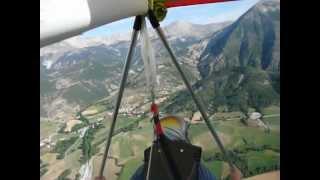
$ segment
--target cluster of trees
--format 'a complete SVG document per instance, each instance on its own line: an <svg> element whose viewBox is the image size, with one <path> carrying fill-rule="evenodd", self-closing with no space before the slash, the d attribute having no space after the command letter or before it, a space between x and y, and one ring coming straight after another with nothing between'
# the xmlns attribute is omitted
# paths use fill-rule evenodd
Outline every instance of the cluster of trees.
<svg viewBox="0 0 320 180"><path fill-rule="evenodd" d="M78 116L80 121L82 121L85 125L89 125L90 123L88 119L84 116L83 116L81 112L78 112L77 115Z"/></svg>
<svg viewBox="0 0 320 180"><path fill-rule="evenodd" d="M232 150L231 152L238 154L242 154L246 153L250 151L255 151L260 152L268 149L271 150L271 146L269 145L259 145L248 141L244 138L242 138L242 139L244 143L244 145L240 146L237 147Z"/></svg>
<svg viewBox="0 0 320 180"><path fill-rule="evenodd" d="M97 146L92 146L91 142L92 142L94 138L94 134L98 131L98 129L105 127L101 124L99 126L98 124L95 128L91 128L87 130L82 139L82 143L80 147L80 148L82 151L82 155L80 159L80 163L83 164L87 162L94 154L98 152Z"/></svg>
<svg viewBox="0 0 320 180"><path fill-rule="evenodd" d="M91 131L90 132L90 128L89 131L88 129L83 137L82 143L80 148L81 148L82 151L82 155L80 159L80 163L83 164L86 162L91 158L92 154L91 142L93 139L93 135Z"/></svg>
<svg viewBox="0 0 320 180"><path fill-rule="evenodd" d="M222 72L217 72L214 77L211 77L202 81L201 85L197 84L198 89L197 93L201 99L202 96L204 105L214 107L210 111L214 112L218 110L217 108L223 106L227 106L230 111L237 111L239 110L247 115L249 107L253 107L260 113L261 109L279 101L279 75L274 75L270 76L268 73L257 68L249 67L233 67L231 68L222 70ZM188 91L185 90L174 94L169 98L170 104L167 105L164 110L169 113L173 113L185 110L188 111L192 111L197 110Z"/></svg>
<svg viewBox="0 0 320 180"><path fill-rule="evenodd" d="M280 169L280 165L281 164L277 163L275 164L274 164L266 166L257 167L253 169L249 170L245 168L239 168L242 173L244 177L249 177L260 174L273 171L278 170ZM231 180L230 176L227 176L227 177L222 180Z"/></svg>
<svg viewBox="0 0 320 180"><path fill-rule="evenodd" d="M248 160L247 153L251 151L263 151L268 149L269 150L274 150L279 151L279 149L276 149L271 147L267 145L260 145L262 146L251 144L253 143L248 143L244 138L245 145L234 149L228 153L231 160L241 171L245 177L253 176L259 174L276 170L280 169L280 163L276 162L264 165L263 166L251 167L248 166ZM207 161L227 161L227 159L222 153L218 152L212 156L204 160Z"/></svg>
<svg viewBox="0 0 320 180"><path fill-rule="evenodd" d="M249 167L248 164L248 160L245 154L237 153L229 153L229 157L230 157L232 162L239 168L242 173L244 177L248 177L263 173L272 171L280 169L280 162L268 164L261 166L253 167ZM226 161L226 159L221 153L217 153L214 155L214 159L217 160L222 161Z"/></svg>
<svg viewBox="0 0 320 180"><path fill-rule="evenodd" d="M262 108L266 107L270 105L274 102L275 102L275 99L278 99L278 96L273 89L269 86L265 87L261 86L252 86L249 91L249 104L259 112L262 112Z"/></svg>
<svg viewBox="0 0 320 180"><path fill-rule="evenodd" d="M63 124L62 125L58 131L58 133L62 134L66 132L64 131L66 127L66 123L65 123Z"/></svg>
<svg viewBox="0 0 320 180"><path fill-rule="evenodd" d="M272 85L276 92L280 94L280 72L270 72L269 74L272 84Z"/></svg>
<svg viewBox="0 0 320 180"><path fill-rule="evenodd" d="M214 80L212 86L208 86L206 91L213 91L213 95L211 98L209 95L207 100L212 106L216 108L222 106L227 106L230 111L236 111L240 110L243 114L247 115L249 107L255 108L259 112L261 112L261 109L268 106L272 104L276 104L279 100L279 75L275 74L270 75L270 73L261 70L257 68L247 67L234 67L230 69L224 69L224 75L217 74Z"/></svg>
<svg viewBox="0 0 320 180"><path fill-rule="evenodd" d="M82 155L80 159L80 163L83 164L87 162L91 157L93 155L92 150L91 141L93 140L94 136L92 130L93 129L88 129L90 130L87 130L83 137L82 143L80 147L82 151Z"/></svg>
<svg viewBox="0 0 320 180"><path fill-rule="evenodd" d="M57 178L56 180L71 180L71 179L67 177L67 176L71 174L71 170L69 169L67 169L61 173Z"/></svg>
<svg viewBox="0 0 320 180"><path fill-rule="evenodd" d="M260 64L255 65L253 64L247 66L233 67L227 67L214 72L194 85L194 89L201 99L203 96L203 102L208 108L209 113L212 114L218 110L218 107L227 106L229 111L240 111L247 116L249 108L253 108L260 113L262 109L273 104L278 104L279 100L280 84L280 72L271 72L261 69ZM189 92L186 89L175 93L170 96L163 110L164 112L173 113L184 111L195 111L196 109Z"/></svg>
<svg viewBox="0 0 320 180"><path fill-rule="evenodd" d="M279 83L280 77L279 73L275 73L267 72L255 67L229 67L231 68L224 69L201 81L201 83L195 84L196 92L201 99L202 96L204 104L208 107L209 113L213 113L218 111L218 107L222 106L227 107L228 111L240 111L247 115L250 107L261 113L262 109L272 104L277 104L279 101L279 93L280 85ZM184 90L171 95L168 101L169 103L165 106L164 111L172 113L183 111L193 111L197 109L194 104L188 91Z"/></svg>
<svg viewBox="0 0 320 180"><path fill-rule="evenodd" d="M193 102L191 101L191 97L189 92L186 90L182 90L184 91L181 91L174 93L169 97L167 102L170 102L164 106L163 110L166 112L174 114L174 113L179 112L186 110L193 111L196 109Z"/></svg>
<svg viewBox="0 0 320 180"><path fill-rule="evenodd" d="M75 143L78 138L79 137L72 137L66 140L64 140L58 141L56 145L53 150L54 153L58 153L58 154L56 158L57 159L63 159L66 151L68 150L70 146L71 146Z"/></svg>
<svg viewBox="0 0 320 180"><path fill-rule="evenodd" d="M257 174L261 174L266 172L275 171L280 169L280 163L274 163L276 164L271 164L267 166L256 167L256 168L250 171L249 172L249 176L252 176Z"/></svg>
<svg viewBox="0 0 320 180"><path fill-rule="evenodd" d="M114 131L113 136L114 136L122 132L125 132L123 133L130 131L131 131L138 127L139 123L139 120L137 120L124 127L119 128Z"/></svg>

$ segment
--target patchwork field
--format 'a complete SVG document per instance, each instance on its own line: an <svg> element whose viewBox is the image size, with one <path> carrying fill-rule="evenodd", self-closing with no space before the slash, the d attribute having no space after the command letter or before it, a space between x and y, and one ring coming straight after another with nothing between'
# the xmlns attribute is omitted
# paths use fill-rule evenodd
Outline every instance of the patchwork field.
<svg viewBox="0 0 320 180"><path fill-rule="evenodd" d="M47 138L52 134L54 134L57 130L60 124L58 123L57 123L50 121L42 121L40 124L40 132L41 138Z"/></svg>
<svg viewBox="0 0 320 180"><path fill-rule="evenodd" d="M224 113L220 113L218 119L212 118L212 123L221 139L228 150L232 152L232 157L234 162L244 173L246 177L252 177L258 174L271 172L275 170L279 170L280 152L280 116L279 107L270 107L264 110L264 121L270 126L270 133L266 132L262 127L249 127L240 122L238 112ZM116 131L114 135L108 161L105 172L110 180L126 180L130 178L137 168L143 164L143 151L151 144L152 136L152 124L149 118L137 118L120 115L116 127ZM204 122L199 123L190 125L188 130L189 138L193 144L202 147L202 163L219 179L224 179L228 176L229 168ZM67 156L62 160L55 159L57 155L53 152L47 153L41 156L42 161L48 164L47 169L49 170L40 178L44 180L51 179L47 177L58 177L67 169L71 170L67 177L74 180L83 164L79 162L83 155L81 147L82 140L80 139L67 149ZM92 113L86 117L90 125L101 121L103 127L95 130L91 143L91 147L94 152L92 155L93 176L97 175L101 164L101 159L105 146L105 142L110 126L110 120L100 120L102 115L99 113ZM58 141L62 138L67 139L77 136L75 132L61 134L60 132L54 139ZM44 124L43 126L48 129L54 129L51 124ZM90 112L94 112L93 107Z"/></svg>

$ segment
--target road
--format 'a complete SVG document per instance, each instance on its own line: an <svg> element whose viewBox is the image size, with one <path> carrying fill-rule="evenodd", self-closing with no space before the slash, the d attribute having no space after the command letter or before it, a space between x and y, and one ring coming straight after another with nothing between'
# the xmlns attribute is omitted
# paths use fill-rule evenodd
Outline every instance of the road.
<svg viewBox="0 0 320 180"><path fill-rule="evenodd" d="M263 118L277 117L281 116L279 115L281 114L270 114L268 115L264 115ZM230 118L225 120L228 120L226 121L236 120L240 120L240 118Z"/></svg>
<svg viewBox="0 0 320 180"><path fill-rule="evenodd" d="M92 174L93 170L92 161L91 158L88 162L81 166L80 170L79 171L80 176L80 180L92 180Z"/></svg>

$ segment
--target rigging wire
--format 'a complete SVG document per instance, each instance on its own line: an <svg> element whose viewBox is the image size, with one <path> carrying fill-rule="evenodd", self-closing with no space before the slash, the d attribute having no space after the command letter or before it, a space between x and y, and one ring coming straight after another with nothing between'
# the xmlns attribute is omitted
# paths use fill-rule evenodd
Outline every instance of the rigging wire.
<svg viewBox="0 0 320 180"><path fill-rule="evenodd" d="M143 17L142 20L142 24L140 33L141 41L141 52L142 58L144 65L145 72L147 83L148 90L150 93L151 103L151 111L153 114L153 116L155 116L157 112L153 110L156 110L152 107L155 105L156 94L155 96L155 88L157 84L156 77L156 66L154 52L152 48L150 39L148 33L145 17ZM156 131L154 131L153 132L153 139L150 150L149 155L148 163L146 180L150 180L150 172L152 161L153 150L155 143L158 138L156 135ZM153 128L154 130L157 128L156 127L153 123Z"/></svg>

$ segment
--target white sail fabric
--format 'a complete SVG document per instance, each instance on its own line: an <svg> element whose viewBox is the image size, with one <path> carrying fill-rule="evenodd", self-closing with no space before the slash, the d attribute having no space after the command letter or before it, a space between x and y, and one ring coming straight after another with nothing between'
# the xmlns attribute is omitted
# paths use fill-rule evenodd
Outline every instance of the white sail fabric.
<svg viewBox="0 0 320 180"><path fill-rule="evenodd" d="M148 9L148 0L40 0L40 47L42 47L73 36L78 35L86 31L102 25L106 24L125 18L138 15L142 15L146 13Z"/></svg>
<svg viewBox="0 0 320 180"><path fill-rule="evenodd" d="M145 73L147 82L147 85L149 89L152 93L156 90L157 80L156 64L155 59L154 52L151 43L148 33L146 22L144 17L142 23L141 31L140 35L141 43L141 55L143 60Z"/></svg>

